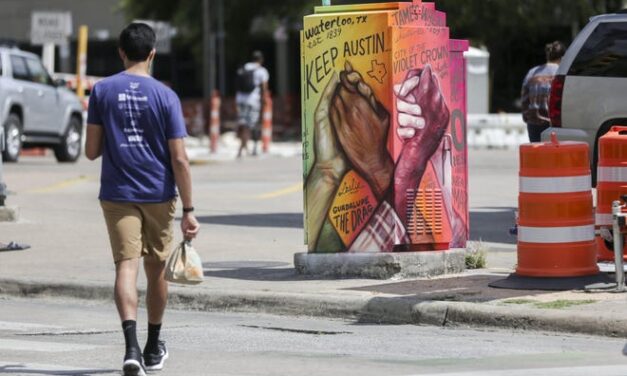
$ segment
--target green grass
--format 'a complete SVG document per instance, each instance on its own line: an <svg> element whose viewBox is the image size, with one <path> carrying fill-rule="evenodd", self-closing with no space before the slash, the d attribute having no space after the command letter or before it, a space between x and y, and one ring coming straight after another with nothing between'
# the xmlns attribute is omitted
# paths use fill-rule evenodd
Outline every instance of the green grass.
<svg viewBox="0 0 627 376"><path fill-rule="evenodd" d="M511 299L504 301L501 303L508 304L515 304L519 305L532 303L536 302L535 300L527 299Z"/></svg>
<svg viewBox="0 0 627 376"><path fill-rule="evenodd" d="M595 303L598 300L565 300L561 299L552 301L544 302L538 302L537 300L521 298L522 299L510 299L500 302L503 304L521 305L528 304L533 304L534 308L547 309L563 309L575 306Z"/></svg>
<svg viewBox="0 0 627 376"><path fill-rule="evenodd" d="M598 301L589 299L587 300L558 300L546 302L539 302L534 304L537 308L554 309L563 309L568 308L574 306L589 304L597 302Z"/></svg>
<svg viewBox="0 0 627 376"><path fill-rule="evenodd" d="M488 247L480 241L476 242L468 242L466 250L465 263L466 269L478 269L485 268L487 263L486 258Z"/></svg>

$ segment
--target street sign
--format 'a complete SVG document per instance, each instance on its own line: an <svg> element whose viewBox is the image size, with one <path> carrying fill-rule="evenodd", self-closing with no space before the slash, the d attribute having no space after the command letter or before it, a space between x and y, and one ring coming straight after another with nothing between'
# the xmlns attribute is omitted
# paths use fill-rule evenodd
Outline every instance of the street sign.
<svg viewBox="0 0 627 376"><path fill-rule="evenodd" d="M72 33L72 19L71 12L46 12L34 11L31 16L31 43L35 45L42 45L48 43L56 44L58 45L63 44Z"/></svg>
<svg viewBox="0 0 627 376"><path fill-rule="evenodd" d="M176 28L172 27L170 23L161 21L145 20L133 20L136 22L144 23L151 27L154 31L156 35L156 41L155 48L157 53L161 53L166 54L170 53L171 49L171 38L176 35Z"/></svg>

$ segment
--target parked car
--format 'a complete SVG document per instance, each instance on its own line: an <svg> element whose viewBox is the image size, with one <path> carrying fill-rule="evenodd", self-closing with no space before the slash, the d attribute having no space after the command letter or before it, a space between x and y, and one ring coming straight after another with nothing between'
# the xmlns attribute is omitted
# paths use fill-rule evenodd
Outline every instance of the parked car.
<svg viewBox="0 0 627 376"><path fill-rule="evenodd" d="M53 81L37 55L20 50L14 47L0 46L0 118L4 131L5 148L2 154L3 160L9 162L17 162L22 148L33 147L48 147L52 149L58 162L74 162L80 157L82 146L83 122L83 107L77 96L65 87L65 83L61 80Z"/></svg>
<svg viewBox="0 0 627 376"><path fill-rule="evenodd" d="M596 168L598 160L598 139L609 130L612 125L627 125L627 13L617 13L600 15L592 18L576 37L564 55L552 84L549 109L552 127L543 132L542 140L548 139L550 132L556 132L559 140L586 141L590 147L593 183L596 187Z"/></svg>

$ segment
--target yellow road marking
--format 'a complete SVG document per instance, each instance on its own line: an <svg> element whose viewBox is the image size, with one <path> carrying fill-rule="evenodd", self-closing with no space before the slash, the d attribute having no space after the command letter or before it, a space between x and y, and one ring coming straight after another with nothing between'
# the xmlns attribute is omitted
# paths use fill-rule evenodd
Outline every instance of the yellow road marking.
<svg viewBox="0 0 627 376"><path fill-rule="evenodd" d="M40 188L34 189L27 191L29 193L48 193L56 191L61 190L70 186L85 182L91 180L95 180L87 176L81 176L77 178L68 179L58 183Z"/></svg>
<svg viewBox="0 0 627 376"><path fill-rule="evenodd" d="M286 188L274 191L259 195L255 196L255 198L260 199L267 199L274 198L286 195L300 191L302 191L303 186L302 183L297 183L293 185Z"/></svg>

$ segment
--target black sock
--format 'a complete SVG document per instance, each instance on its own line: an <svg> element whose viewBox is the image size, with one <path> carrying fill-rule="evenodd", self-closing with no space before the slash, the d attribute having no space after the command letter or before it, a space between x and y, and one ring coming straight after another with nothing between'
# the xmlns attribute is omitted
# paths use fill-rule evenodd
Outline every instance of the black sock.
<svg viewBox="0 0 627 376"><path fill-rule="evenodd" d="M145 350L147 352L154 353L158 352L158 342L161 328L161 324L154 324L148 323L148 336L146 345Z"/></svg>
<svg viewBox="0 0 627 376"><path fill-rule="evenodd" d="M126 320L122 322L122 326L124 334L126 347L127 350L135 348L140 348L137 340L136 327L136 320Z"/></svg>

